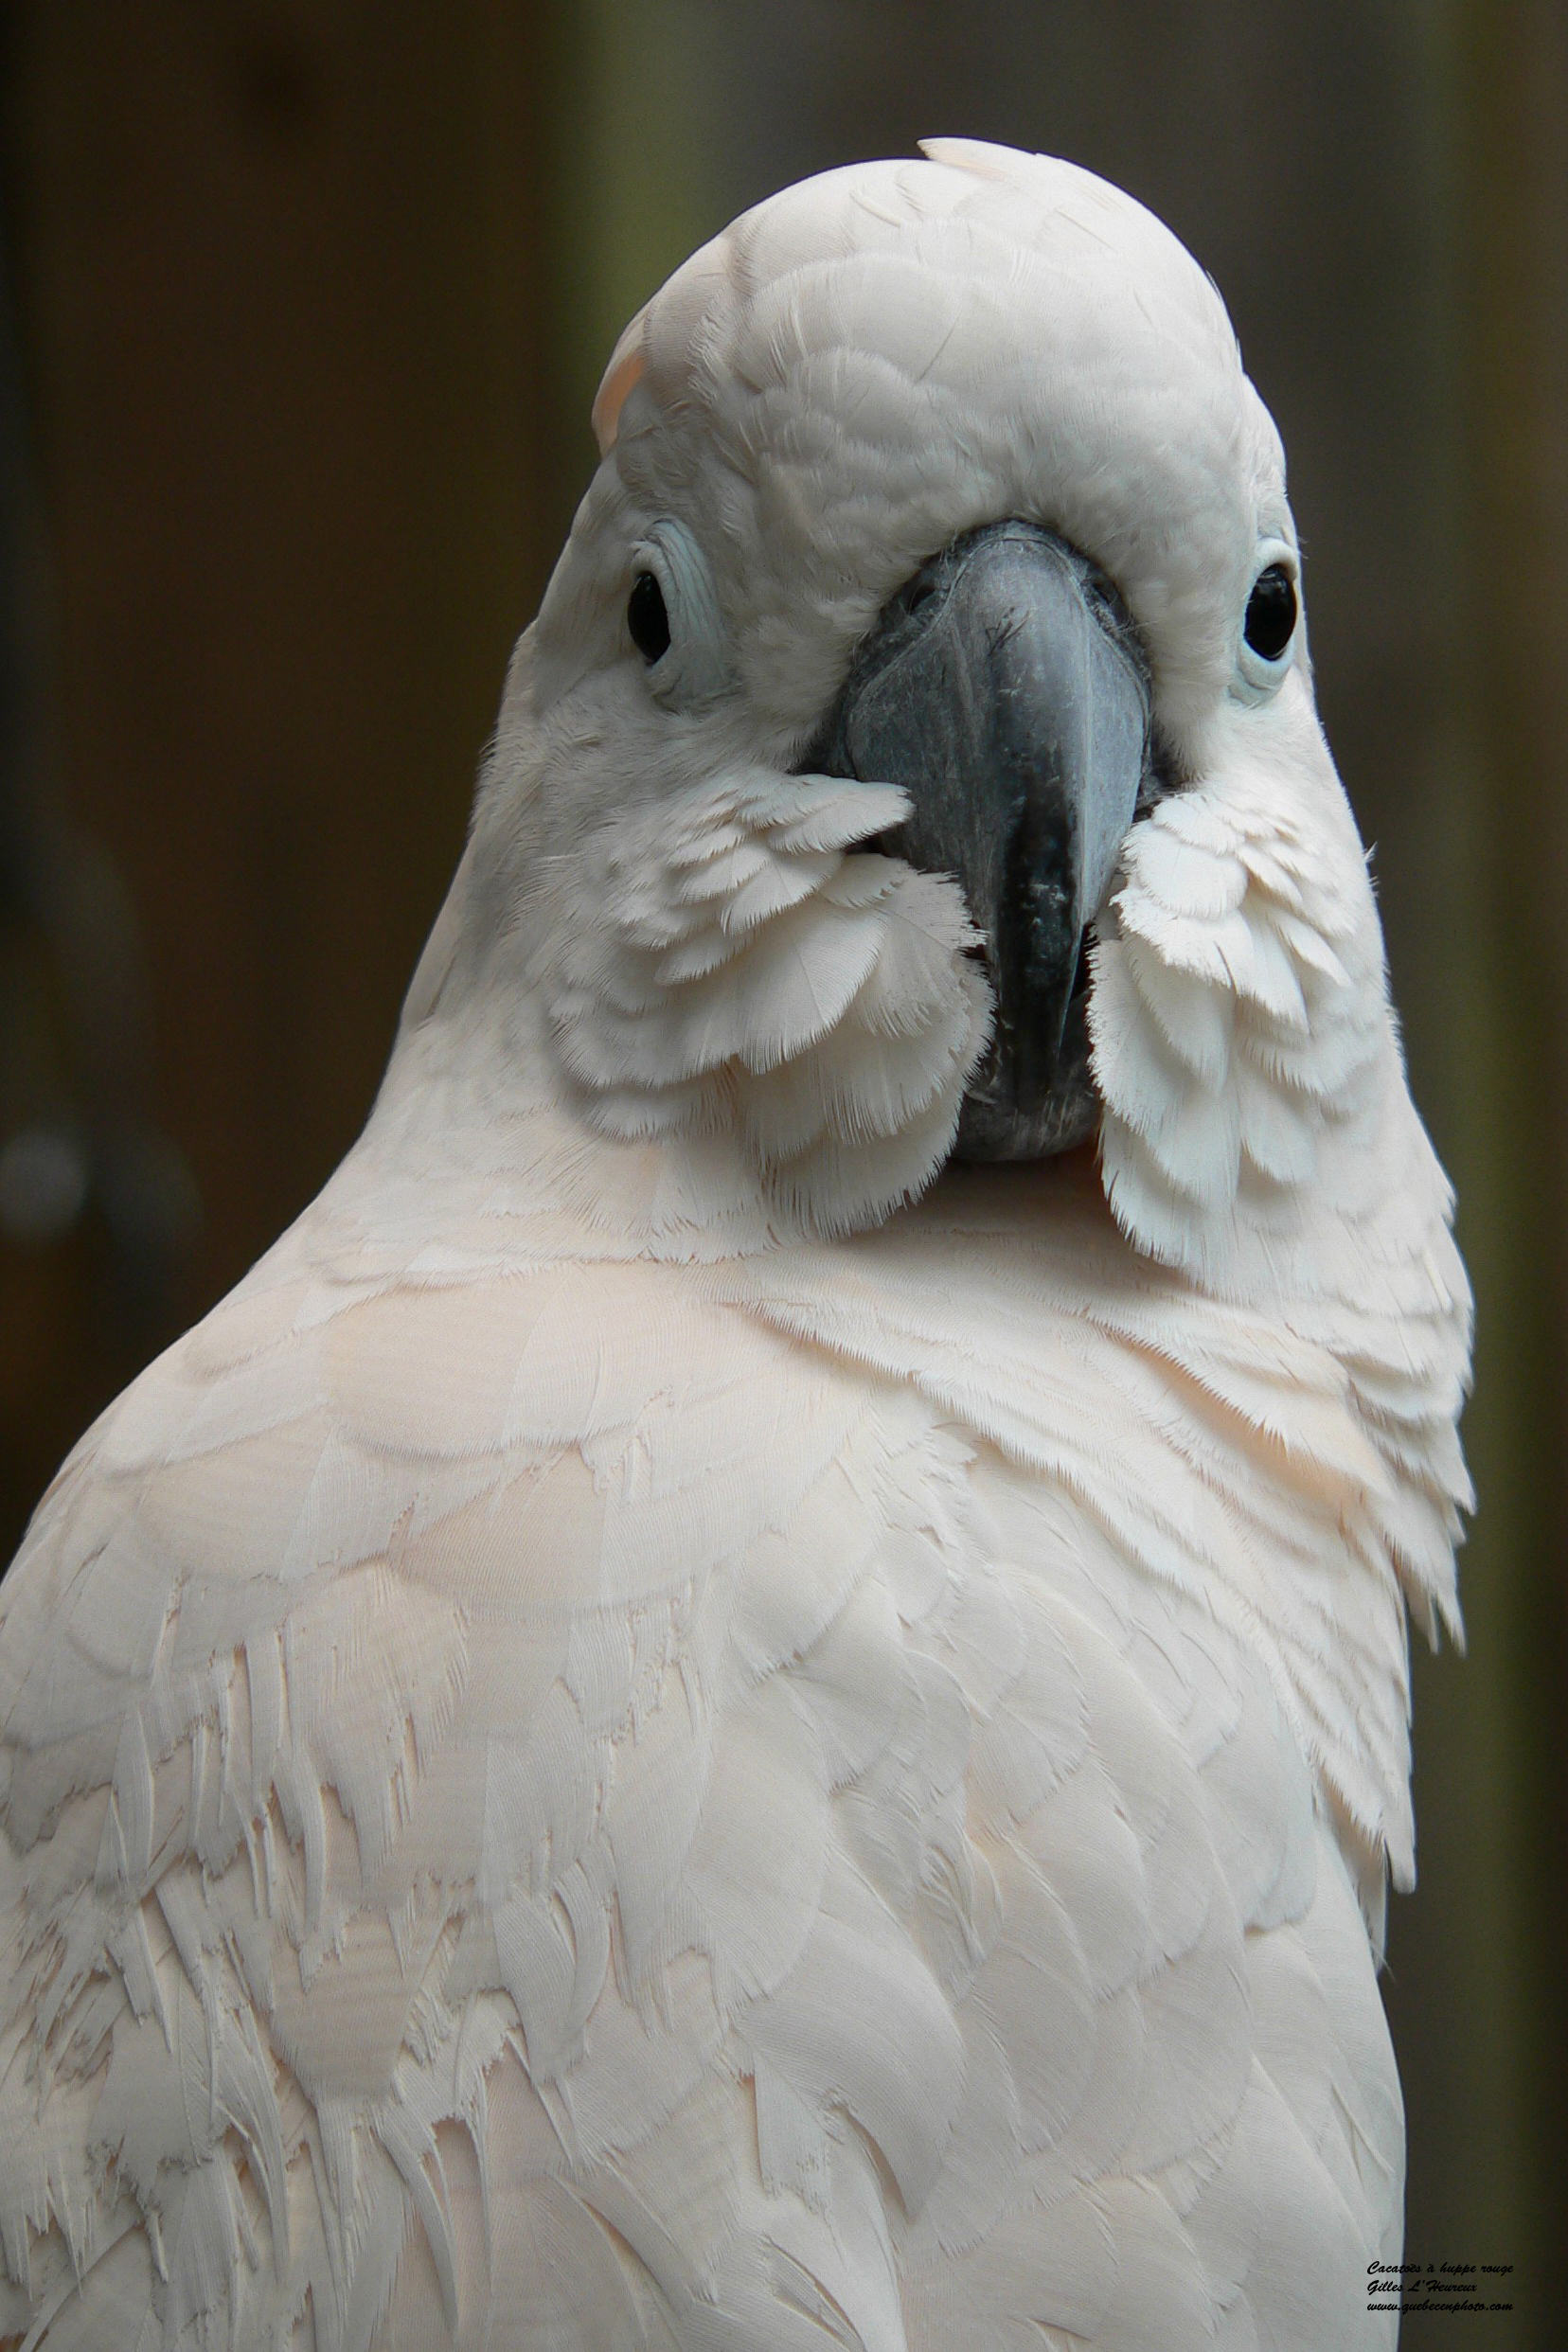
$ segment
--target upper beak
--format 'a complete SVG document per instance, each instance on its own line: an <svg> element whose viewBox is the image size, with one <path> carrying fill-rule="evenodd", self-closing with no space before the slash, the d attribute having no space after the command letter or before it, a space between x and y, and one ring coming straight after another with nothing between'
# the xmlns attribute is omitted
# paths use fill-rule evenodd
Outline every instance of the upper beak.
<svg viewBox="0 0 1568 2352"><path fill-rule="evenodd" d="M929 561L888 604L860 648L838 703L802 766L906 787L915 804L909 820L877 845L924 869L953 874L980 934L996 1000L996 1034L966 1098L956 1152L970 1158L1028 1158L1064 1148L1089 1131L1097 1113L1087 1060L1085 932L1102 906L1150 768L1150 680L1131 624L1110 582L1067 541L1036 526L1011 520L971 532Z"/></svg>

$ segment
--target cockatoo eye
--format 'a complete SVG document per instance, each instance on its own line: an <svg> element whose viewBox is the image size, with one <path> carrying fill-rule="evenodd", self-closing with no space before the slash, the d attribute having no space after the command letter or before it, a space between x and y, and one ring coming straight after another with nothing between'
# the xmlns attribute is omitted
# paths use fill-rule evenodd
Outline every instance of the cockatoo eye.
<svg viewBox="0 0 1568 2352"><path fill-rule="evenodd" d="M1241 619L1232 693L1245 704L1259 704L1272 698L1291 671L1300 635L1300 601L1297 582L1298 558L1290 542L1277 538L1264 541L1256 555L1257 565Z"/></svg>
<svg viewBox="0 0 1568 2352"><path fill-rule="evenodd" d="M633 644L650 666L658 662L668 650L670 642L670 627L663 591L652 573L645 571L636 576L628 600L627 622Z"/></svg>
<svg viewBox="0 0 1568 2352"><path fill-rule="evenodd" d="M689 527L675 518L659 519L630 551L631 582L625 616L631 641L645 661L648 686L655 700L673 712L693 715L721 698L733 684L730 640L709 563Z"/></svg>
<svg viewBox="0 0 1568 2352"><path fill-rule="evenodd" d="M1247 646L1265 662L1277 662L1290 645L1295 630L1298 609L1295 583L1283 563L1272 562L1261 571L1255 581L1246 609L1242 633Z"/></svg>

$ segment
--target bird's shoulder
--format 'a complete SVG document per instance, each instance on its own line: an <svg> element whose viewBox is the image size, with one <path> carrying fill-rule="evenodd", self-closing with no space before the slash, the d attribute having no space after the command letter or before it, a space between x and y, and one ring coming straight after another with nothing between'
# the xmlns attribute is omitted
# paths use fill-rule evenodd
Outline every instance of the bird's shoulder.
<svg viewBox="0 0 1568 2352"><path fill-rule="evenodd" d="M211 1705L213 1682L310 1623L320 1636L312 1654L359 1658L363 1617L419 1658L434 1697L467 1630L498 1611L541 1639L580 1615L635 1611L701 1560L779 1517L842 1447L865 1400L829 1363L804 1373L795 1345L711 1298L689 1268L560 1259L488 1262L436 1277L418 1265L371 1269L283 1248L130 1384L77 1447L37 1510L0 1597L0 1743L11 1764L7 1797L13 1840L32 1843L70 1788L111 1785L127 1710L139 1714L151 1751L168 1748ZM297 1638L287 1672L302 1682L310 1672Z"/></svg>

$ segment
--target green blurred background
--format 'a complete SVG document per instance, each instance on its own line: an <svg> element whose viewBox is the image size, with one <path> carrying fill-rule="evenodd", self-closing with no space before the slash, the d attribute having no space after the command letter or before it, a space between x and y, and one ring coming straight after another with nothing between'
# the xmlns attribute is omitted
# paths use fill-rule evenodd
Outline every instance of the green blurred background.
<svg viewBox="0 0 1568 2352"><path fill-rule="evenodd" d="M1470 1656L1417 1663L1420 1892L1394 1908L1387 1991L1411 2111L1410 2254L1517 2264L1512 2317L1409 2317L1406 2345L1568 2344L1568 2286L1549 2270L1564 2218L1564 1516L1568 1509L1568 16L1559 0L9 0L0 16L0 1557L74 1435L140 1362L226 1287L319 1185L365 1116L419 943L445 889L510 641L529 615L592 462L586 406L615 331L672 264L745 204L804 172L952 131L1061 151L1119 181L1161 212L1218 278L1290 452L1324 711L1377 871L1417 1094L1461 1193L1460 1231L1481 1299L1476 1397L1466 1428L1482 1509L1464 1564Z"/></svg>

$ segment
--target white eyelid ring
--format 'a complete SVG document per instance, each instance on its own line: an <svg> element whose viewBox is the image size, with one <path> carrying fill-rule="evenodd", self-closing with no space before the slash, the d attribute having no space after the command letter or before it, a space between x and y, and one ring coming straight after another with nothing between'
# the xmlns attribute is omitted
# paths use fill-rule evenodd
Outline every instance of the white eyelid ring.
<svg viewBox="0 0 1568 2352"><path fill-rule="evenodd" d="M686 525L671 518L658 521L630 552L629 586L644 572L657 580L668 618L669 647L647 670L649 688L659 702L673 710L690 713L719 699L734 682L728 639L711 571L697 541Z"/></svg>
<svg viewBox="0 0 1568 2352"><path fill-rule="evenodd" d="M1259 543L1246 602L1238 618L1237 649L1238 689L1245 701L1258 701L1273 693L1292 668L1302 635L1298 551L1286 540L1274 536Z"/></svg>

